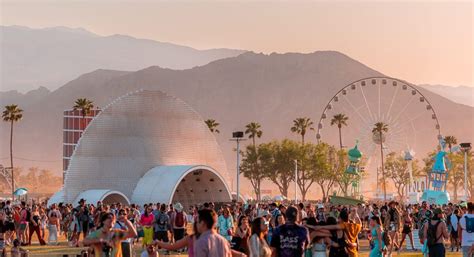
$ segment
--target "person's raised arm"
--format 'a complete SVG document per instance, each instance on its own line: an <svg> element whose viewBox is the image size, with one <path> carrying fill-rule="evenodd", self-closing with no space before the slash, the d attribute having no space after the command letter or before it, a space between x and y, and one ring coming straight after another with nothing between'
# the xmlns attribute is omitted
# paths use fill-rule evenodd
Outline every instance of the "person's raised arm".
<svg viewBox="0 0 474 257"><path fill-rule="evenodd" d="M382 239L383 241L382 236L382 231L380 227L377 227L376 231L377 233L377 237L379 249L380 253L381 252L383 251L382 242L383 242Z"/></svg>
<svg viewBox="0 0 474 257"><path fill-rule="evenodd" d="M174 243L165 243L161 241L156 240L155 239L154 244L161 248L168 250L173 250L171 251L178 250L184 248L188 245L189 236L187 236L177 241L173 244Z"/></svg>
<svg viewBox="0 0 474 257"><path fill-rule="evenodd" d="M320 226L308 225L304 225L308 228L316 230L342 230L343 228L340 224L337 224L333 225L328 225Z"/></svg>
<svg viewBox="0 0 474 257"><path fill-rule="evenodd" d="M126 237L127 238L135 238L137 236L137 232L135 228L131 222L127 219L125 217L124 222L127 228Z"/></svg>

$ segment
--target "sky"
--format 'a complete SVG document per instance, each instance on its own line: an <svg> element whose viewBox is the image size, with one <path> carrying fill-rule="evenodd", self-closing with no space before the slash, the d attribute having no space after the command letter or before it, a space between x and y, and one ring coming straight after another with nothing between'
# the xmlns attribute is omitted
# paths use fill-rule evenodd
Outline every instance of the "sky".
<svg viewBox="0 0 474 257"><path fill-rule="evenodd" d="M91 1L61 0L52 1L40 0L0 0L0 25L19 25L37 28L57 26L80 27L101 35L121 34L190 46L198 49L219 48L235 48L267 53L301 52L306 53L321 50L334 50L339 51L387 75L407 80L416 84L432 84L473 86L473 19L474 3L470 1L278 1L155 1L136 0L130 1L95 0Z"/></svg>

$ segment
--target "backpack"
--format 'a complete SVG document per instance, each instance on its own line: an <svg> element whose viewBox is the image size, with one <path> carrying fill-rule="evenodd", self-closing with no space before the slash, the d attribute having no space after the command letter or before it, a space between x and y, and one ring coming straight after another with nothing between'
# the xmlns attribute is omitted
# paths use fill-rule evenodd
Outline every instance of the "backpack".
<svg viewBox="0 0 474 257"><path fill-rule="evenodd" d="M165 228L166 230L166 226L168 222L168 219L167 214L159 212L157 219L158 226L159 228L164 230Z"/></svg>
<svg viewBox="0 0 474 257"><path fill-rule="evenodd" d="M436 242L440 239L442 235L441 235L438 237L436 237L437 228L441 222L442 221L438 221L434 226L431 222L428 223L427 236L427 244L428 246L432 246L436 244Z"/></svg>
<svg viewBox="0 0 474 257"><path fill-rule="evenodd" d="M382 240L385 246L389 247L392 243L392 240L389 234L388 233L384 231L383 233L382 231Z"/></svg>
<svg viewBox="0 0 474 257"><path fill-rule="evenodd" d="M466 232L471 233L473 233L474 231L474 217L470 217L464 216L465 217L466 225Z"/></svg>
<svg viewBox="0 0 474 257"><path fill-rule="evenodd" d="M175 216L175 226L180 228L184 226L184 216L183 212L177 212Z"/></svg>

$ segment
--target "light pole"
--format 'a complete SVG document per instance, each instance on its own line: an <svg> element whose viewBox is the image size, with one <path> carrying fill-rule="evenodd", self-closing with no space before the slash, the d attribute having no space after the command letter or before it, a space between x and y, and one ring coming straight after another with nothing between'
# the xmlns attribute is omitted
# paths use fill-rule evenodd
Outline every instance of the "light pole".
<svg viewBox="0 0 474 257"><path fill-rule="evenodd" d="M465 201L469 200L468 199L468 194L467 185L468 181L467 176L468 157L468 153L471 149L471 143L460 143L461 149L464 153L464 187Z"/></svg>
<svg viewBox="0 0 474 257"><path fill-rule="evenodd" d="M237 154L236 171L237 172L236 177L236 202L238 203L240 199L240 153L240 141L244 141L247 140L243 138L244 134L245 133L241 131L237 131L232 133L232 139L229 140L234 141L236 141L237 146L236 149Z"/></svg>
<svg viewBox="0 0 474 257"><path fill-rule="evenodd" d="M298 161L296 160L294 160L295 166L295 204L297 204L297 187L298 171Z"/></svg>

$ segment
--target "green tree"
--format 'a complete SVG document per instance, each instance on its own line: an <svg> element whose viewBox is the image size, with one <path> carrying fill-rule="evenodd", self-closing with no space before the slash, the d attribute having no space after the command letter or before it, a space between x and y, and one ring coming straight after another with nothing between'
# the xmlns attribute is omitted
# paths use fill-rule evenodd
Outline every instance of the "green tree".
<svg viewBox="0 0 474 257"><path fill-rule="evenodd" d="M74 103L73 110L80 110L81 112L82 118L82 122L81 129L85 129L86 125L85 122L85 118L91 111L94 107L93 102L90 100L86 98L78 98Z"/></svg>
<svg viewBox="0 0 474 257"><path fill-rule="evenodd" d="M383 183L384 201L386 201L386 185L384 167L384 158L383 149L384 133L388 133L388 125L382 122L377 122L372 130L372 132L375 136L379 138L380 147L381 161L381 167Z"/></svg>
<svg viewBox="0 0 474 257"><path fill-rule="evenodd" d="M331 126L336 125L337 125L339 133L340 149L344 148L343 147L342 138L342 126L347 126L347 122L349 118L344 114L341 113L339 114L334 115L330 122Z"/></svg>
<svg viewBox="0 0 474 257"><path fill-rule="evenodd" d="M19 121L22 119L23 115L23 110L18 107L18 105L12 104L13 105L9 105L5 106L5 109L2 114L3 121L8 122L10 122L10 162L12 181L12 198L14 201L14 197L13 193L15 189L14 169L13 160L13 133L14 123Z"/></svg>
<svg viewBox="0 0 474 257"><path fill-rule="evenodd" d="M398 194L400 200L404 201L406 195L405 194L407 188L410 184L410 178L408 162L404 158L398 154L394 152L388 154L385 164L385 169L389 177L393 182ZM418 169L418 165L416 160L411 162L412 168L412 173L414 177L419 173Z"/></svg>
<svg viewBox="0 0 474 257"><path fill-rule="evenodd" d="M220 133L220 132L217 128L220 124L221 123L217 123L216 120L212 119L208 119L206 120L205 121L205 122L209 129L212 133Z"/></svg>
<svg viewBox="0 0 474 257"><path fill-rule="evenodd" d="M275 141L263 145L270 148L272 154L271 161L268 162L263 170L266 174L265 175L269 180L276 184L281 194L286 197L288 196L288 189L291 181L294 181L294 160L298 158L298 150L299 144L291 140L285 139L281 142Z"/></svg>
<svg viewBox="0 0 474 257"><path fill-rule="evenodd" d="M252 139L252 142L255 149L256 146L255 137L259 138L261 137L263 133L261 129L261 125L259 123L255 122L252 122L246 125L246 127L245 134L249 134L249 139Z"/></svg>
<svg viewBox="0 0 474 257"><path fill-rule="evenodd" d="M254 190L257 201L261 200L261 183L265 178L266 174L270 173L273 166L272 163L272 151L271 147L267 144L262 144L255 148L251 145L247 146L244 152L242 152L242 161L240 167L240 171L250 182Z"/></svg>
<svg viewBox="0 0 474 257"><path fill-rule="evenodd" d="M454 136L447 136L443 139L445 139L445 143L446 143L449 149L449 152L452 152L452 147L457 144L457 138Z"/></svg>
<svg viewBox="0 0 474 257"><path fill-rule="evenodd" d="M464 179L464 153L452 153L448 154L448 159L449 159L451 163L450 168L448 172L448 183L452 186L453 190L453 198L454 202L458 202L458 190L462 187L463 187L465 182Z"/></svg>
<svg viewBox="0 0 474 257"><path fill-rule="evenodd" d="M293 127L291 127L291 132L301 135L302 143L303 146L305 143L305 136L308 130L314 130L313 125L313 123L310 118L305 117L303 118L298 118L294 120L293 121Z"/></svg>
<svg viewBox="0 0 474 257"><path fill-rule="evenodd" d="M313 172L313 176L316 184L319 185L323 195L323 202L326 202L328 199L330 191L337 181L337 171L340 167L341 163L338 154L338 152L335 148L324 143L319 143L317 146L317 150L315 154L311 157L309 162L311 171Z"/></svg>

